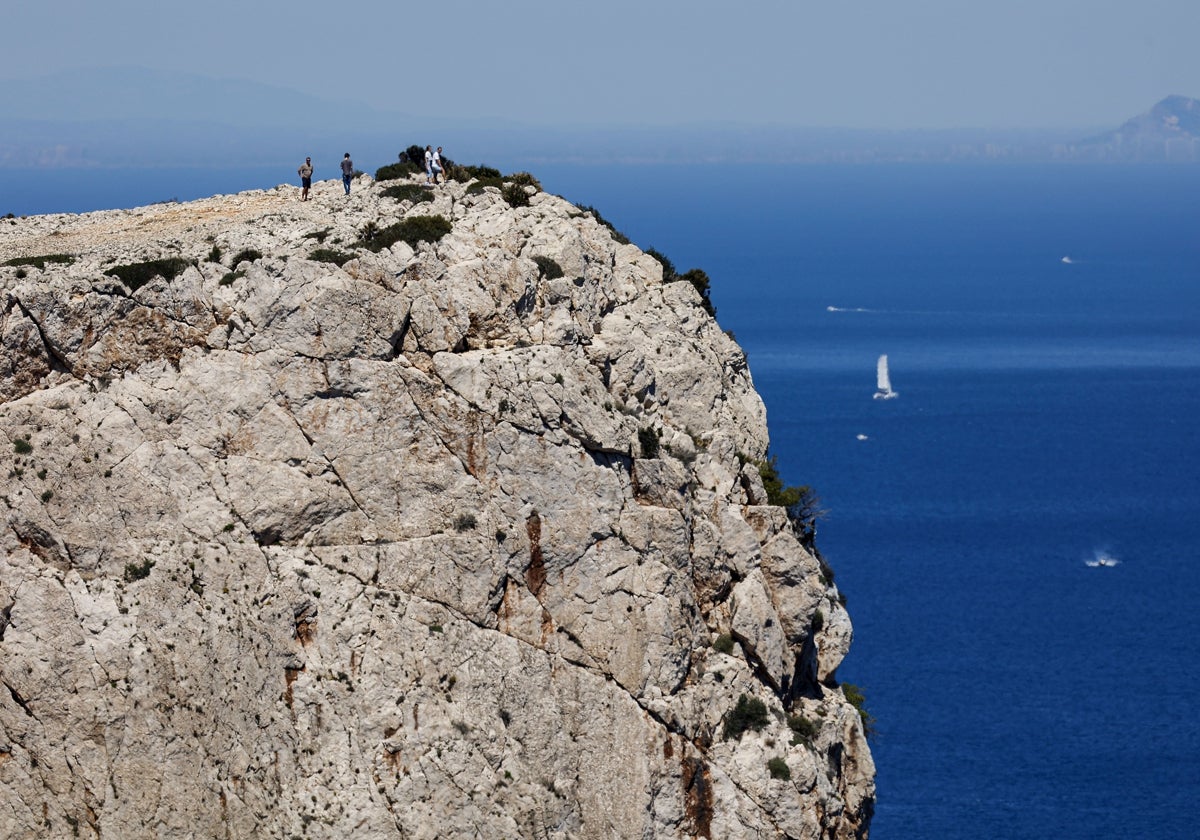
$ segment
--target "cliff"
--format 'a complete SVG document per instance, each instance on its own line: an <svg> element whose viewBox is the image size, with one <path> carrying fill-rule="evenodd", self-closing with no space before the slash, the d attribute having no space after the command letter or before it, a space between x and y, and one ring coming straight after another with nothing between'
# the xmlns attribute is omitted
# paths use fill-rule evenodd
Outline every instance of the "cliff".
<svg viewBox="0 0 1200 840"><path fill-rule="evenodd" d="M835 682L852 630L830 574L800 541L783 508L770 506L756 467L768 447L765 412L741 351L708 314L690 283L664 283L660 264L579 208L529 185L512 207L499 190L452 182L415 204L362 177L347 198L338 182L319 182L307 204L293 187L127 210L0 221L0 472L0 829L4 837L656 838L865 837L872 808L874 770L859 715ZM406 218L430 217L428 240L391 241ZM149 273L127 266L167 259Z"/></svg>

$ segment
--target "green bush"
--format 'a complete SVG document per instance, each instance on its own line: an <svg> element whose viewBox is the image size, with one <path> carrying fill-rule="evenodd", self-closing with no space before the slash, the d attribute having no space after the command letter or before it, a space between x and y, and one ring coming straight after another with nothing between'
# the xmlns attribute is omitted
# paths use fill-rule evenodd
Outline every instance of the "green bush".
<svg viewBox="0 0 1200 840"><path fill-rule="evenodd" d="M335 249L325 248L319 248L310 253L308 258L313 261L336 264L339 268L350 260L355 258L354 254Z"/></svg>
<svg viewBox="0 0 1200 840"><path fill-rule="evenodd" d="M505 183L501 190L502 196L509 205L515 208L530 206L530 198L524 186L516 183Z"/></svg>
<svg viewBox="0 0 1200 840"><path fill-rule="evenodd" d="M303 238L308 239L315 239L318 243L323 244L330 232L330 228L325 228L318 231L313 231L305 234Z"/></svg>
<svg viewBox="0 0 1200 840"><path fill-rule="evenodd" d="M877 721L866 708L866 702L863 690L854 684L844 683L841 686L846 700L852 704L857 711L861 719L865 735L870 738L875 735Z"/></svg>
<svg viewBox="0 0 1200 840"><path fill-rule="evenodd" d="M127 563L124 570L124 581L131 582L143 579L149 576L151 570L155 562L151 559L146 559L141 564Z"/></svg>
<svg viewBox="0 0 1200 840"><path fill-rule="evenodd" d="M61 254L51 254L31 257L16 257L1 264L4 266L33 266L39 269L44 269L47 263L62 264L66 265L70 264L74 261L75 257L71 255Z"/></svg>
<svg viewBox="0 0 1200 840"><path fill-rule="evenodd" d="M231 271L226 273L219 281L219 285L224 286L230 285L236 280L245 276L245 272L241 270L236 271Z"/></svg>
<svg viewBox="0 0 1200 840"><path fill-rule="evenodd" d="M33 447L31 443L26 439L20 439L20 438L14 441L14 449L16 454L25 455L32 453Z"/></svg>
<svg viewBox="0 0 1200 840"><path fill-rule="evenodd" d="M221 263L222 252L219 246L214 244L207 258L208 261L214 263Z"/></svg>
<svg viewBox="0 0 1200 840"><path fill-rule="evenodd" d="M382 191L382 195L400 201L409 201L415 203L432 202L434 197L433 192L426 187L416 184L399 184L387 188Z"/></svg>
<svg viewBox="0 0 1200 840"><path fill-rule="evenodd" d="M713 644L713 648L718 652L729 655L733 653L735 643L733 637L729 634L722 634L717 637Z"/></svg>
<svg viewBox="0 0 1200 840"><path fill-rule="evenodd" d="M184 271L192 263L184 258L167 258L117 266L107 270L106 273L117 276L131 291L135 291L158 276L169 282Z"/></svg>
<svg viewBox="0 0 1200 840"><path fill-rule="evenodd" d="M537 264L542 275L547 279L556 279L564 277L564 273L560 265L554 259L544 256L535 256L531 259Z"/></svg>
<svg viewBox="0 0 1200 840"><path fill-rule="evenodd" d="M503 180L523 187L530 186L534 187L537 191L541 191L542 187L539 181L531 174L527 172L517 172L506 176Z"/></svg>
<svg viewBox="0 0 1200 840"><path fill-rule="evenodd" d="M462 532L474 529L477 523L473 514L469 513L459 514L454 521L454 526L457 531Z"/></svg>
<svg viewBox="0 0 1200 840"><path fill-rule="evenodd" d="M629 239L604 218L598 210L588 205L577 205L582 214L589 214L594 218L596 222L609 229L610 233L614 240L621 244L631 244Z"/></svg>
<svg viewBox="0 0 1200 840"><path fill-rule="evenodd" d="M500 170L488 166L480 165L464 165L453 167L455 180L468 180L473 178L484 179L501 179L501 174Z"/></svg>
<svg viewBox="0 0 1200 840"><path fill-rule="evenodd" d="M793 733L792 745L802 744L811 744L819 732L820 728L818 724L805 718L800 715L789 715L786 722Z"/></svg>
<svg viewBox="0 0 1200 840"><path fill-rule="evenodd" d="M249 248L241 251L236 255L231 262L231 266L235 268L242 262L254 262L262 258L263 254L255 249Z"/></svg>
<svg viewBox="0 0 1200 840"><path fill-rule="evenodd" d="M412 144L407 147L400 157L402 162L406 159L417 167L417 171L424 171L424 158L425 148L417 144Z"/></svg>
<svg viewBox="0 0 1200 840"><path fill-rule="evenodd" d="M410 162L400 162L392 164L386 165L378 169L375 174L375 181L395 180L409 177L411 175L423 172L423 163L421 164Z"/></svg>
<svg viewBox="0 0 1200 840"><path fill-rule="evenodd" d="M450 222L440 215L432 216L413 216L382 229L377 229L368 236L365 229L361 242L362 246L377 252L398 242L403 241L415 248L420 241L435 243L451 231L452 227Z"/></svg>
<svg viewBox="0 0 1200 840"><path fill-rule="evenodd" d="M791 772L784 758L780 757L774 757L769 760L767 765L772 779L787 781L791 779Z"/></svg>
<svg viewBox="0 0 1200 840"><path fill-rule="evenodd" d="M685 281L690 282L700 295L702 306L709 315L715 318L717 313L710 299L710 278L702 269L694 268L682 274L678 273L674 265L665 255L653 248L646 248L645 253L660 262L663 268L663 282L668 283Z"/></svg>
<svg viewBox="0 0 1200 840"><path fill-rule="evenodd" d="M502 178L498 176L479 176L466 189L466 194L482 193L487 187L494 187L502 190L504 187L504 182Z"/></svg>
<svg viewBox="0 0 1200 840"><path fill-rule="evenodd" d="M639 427L638 434L639 446L642 458L649 459L657 458L660 450L660 443L658 435L653 427Z"/></svg>
<svg viewBox="0 0 1200 840"><path fill-rule="evenodd" d="M825 514L818 497L810 486L785 486L778 472L776 456L770 456L768 460L755 462L770 504L786 508L789 518L799 530L804 544L811 548L815 536L816 520Z"/></svg>
<svg viewBox="0 0 1200 840"><path fill-rule="evenodd" d="M761 700L741 694L734 708L726 718L723 732L723 736L726 740L740 738L747 730L760 731L768 725L769 718L766 706Z"/></svg>

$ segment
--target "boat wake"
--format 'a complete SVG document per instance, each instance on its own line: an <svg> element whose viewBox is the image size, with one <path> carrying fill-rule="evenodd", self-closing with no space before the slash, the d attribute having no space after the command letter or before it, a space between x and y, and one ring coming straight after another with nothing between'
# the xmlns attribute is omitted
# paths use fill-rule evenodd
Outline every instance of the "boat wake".
<svg viewBox="0 0 1200 840"><path fill-rule="evenodd" d="M1121 561L1106 551L1100 550L1094 551L1094 559L1085 561L1086 565L1091 568L1102 567L1109 567L1119 565Z"/></svg>
<svg viewBox="0 0 1200 840"><path fill-rule="evenodd" d="M826 307L826 311L830 312L851 313L869 313L877 311L866 308L857 307L838 307L830 305Z"/></svg>

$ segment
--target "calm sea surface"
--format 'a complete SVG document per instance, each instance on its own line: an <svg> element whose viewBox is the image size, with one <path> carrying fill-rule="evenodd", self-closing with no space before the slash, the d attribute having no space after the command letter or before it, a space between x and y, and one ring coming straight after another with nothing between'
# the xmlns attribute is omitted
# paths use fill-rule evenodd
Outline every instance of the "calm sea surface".
<svg viewBox="0 0 1200 840"><path fill-rule="evenodd" d="M710 273L719 320L743 345L768 409L773 448L788 483L813 485L829 510L817 538L847 596L857 640L839 675L863 686L877 725L878 805L873 838L1188 838L1196 836L1193 808L1200 795L1200 639L1196 619L1200 587L1200 168L888 166L872 167L578 167L531 165L547 189L596 208L637 244L661 250L682 270L698 266ZM214 174L182 170L167 173L108 173L98 180L0 175L0 213L90 209L274 185L288 176L259 169ZM896 400L873 400L876 357L888 353ZM1115 567L1090 566L1100 555L1117 559Z"/></svg>

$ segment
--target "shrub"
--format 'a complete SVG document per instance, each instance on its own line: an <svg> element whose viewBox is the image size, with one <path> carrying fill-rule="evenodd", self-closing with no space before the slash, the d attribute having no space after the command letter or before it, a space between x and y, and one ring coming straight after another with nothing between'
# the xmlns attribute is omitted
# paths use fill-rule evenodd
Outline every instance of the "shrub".
<svg viewBox="0 0 1200 840"><path fill-rule="evenodd" d="M354 254L335 249L325 248L319 248L310 253L308 258L313 261L336 264L339 268L350 260L355 258Z"/></svg>
<svg viewBox="0 0 1200 840"><path fill-rule="evenodd" d="M727 717L724 725L723 736L726 740L740 738L747 730L760 731L768 725L769 719L766 706L761 700L741 694L734 708Z"/></svg>
<svg viewBox="0 0 1200 840"><path fill-rule="evenodd" d="M216 263L221 263L222 251L218 245L214 244L207 258L209 262Z"/></svg>
<svg viewBox="0 0 1200 840"><path fill-rule="evenodd" d="M502 196L510 206L516 208L529 206L530 199L524 186L516 183L506 183L501 189Z"/></svg>
<svg viewBox="0 0 1200 840"><path fill-rule="evenodd" d="M841 687L846 700L852 704L857 711L861 719L865 735L869 738L875 735L877 721L866 708L865 696L861 688L853 684L843 683Z"/></svg>
<svg viewBox="0 0 1200 840"><path fill-rule="evenodd" d="M423 165L411 162L400 162L392 164L386 165L378 169L375 174L375 181L395 180L405 178L413 174L423 172Z"/></svg>
<svg viewBox="0 0 1200 840"><path fill-rule="evenodd" d="M466 189L466 194L481 193L488 187L494 187L498 189L503 189L504 185L503 179L498 176L486 176L488 177L479 176Z"/></svg>
<svg viewBox="0 0 1200 840"><path fill-rule="evenodd" d="M127 563L124 570L124 581L131 582L143 579L149 576L151 570L155 562L151 559L146 559L141 564Z"/></svg>
<svg viewBox="0 0 1200 840"><path fill-rule="evenodd" d="M365 230L361 244L365 247L377 252L398 242L403 241L415 248L420 241L435 243L452 230L451 223L439 214L432 216L413 216L382 229L377 229L376 233L368 238Z"/></svg>
<svg viewBox="0 0 1200 840"><path fill-rule="evenodd" d="M485 179L501 179L501 174L500 170L483 165L465 165L454 167L454 176L456 180L468 180L472 178Z"/></svg>
<svg viewBox="0 0 1200 840"><path fill-rule="evenodd" d="M680 280L690 282L700 295L702 306L711 317L716 318L716 311L710 297L710 278L702 269L694 268L679 276Z"/></svg>
<svg viewBox="0 0 1200 840"><path fill-rule="evenodd" d="M825 622L825 617L823 612L820 608L816 609L812 620L811 627L812 632L816 633L823 629Z"/></svg>
<svg viewBox="0 0 1200 840"><path fill-rule="evenodd" d="M663 283L689 281L700 295L702 306L709 315L715 318L716 312L710 298L710 278L702 269L694 268L682 274L678 273L673 263L663 254L652 248L647 248L645 253L660 262L663 268Z"/></svg>
<svg viewBox="0 0 1200 840"><path fill-rule="evenodd" d="M425 150L423 146L417 144L413 144L408 146L400 156L401 161L406 160L414 164L418 167L418 171L423 171L424 157Z"/></svg>
<svg viewBox="0 0 1200 840"><path fill-rule="evenodd" d="M47 263L51 263L68 265L74 261L75 257L71 255L61 254L52 254L30 257L16 257L1 264L4 266L33 266L39 269L44 269Z"/></svg>
<svg viewBox="0 0 1200 840"><path fill-rule="evenodd" d="M713 648L718 652L729 655L733 653L734 647L734 640L730 634L722 634L717 637L713 644Z"/></svg>
<svg viewBox="0 0 1200 840"><path fill-rule="evenodd" d="M226 273L219 281L219 285L226 286L230 285L237 279L239 279L245 276L245 272L241 270L236 271L231 271Z"/></svg>
<svg viewBox="0 0 1200 840"><path fill-rule="evenodd" d="M533 259L538 266L543 276L547 279L556 279L564 277L564 273L560 265L554 259L544 256L534 256Z"/></svg>
<svg viewBox="0 0 1200 840"><path fill-rule="evenodd" d="M621 244L631 244L629 239L604 218L598 210L591 206L587 205L578 205L579 210L585 214L589 214L594 218L596 222L609 229L610 233L615 241Z"/></svg>
<svg viewBox="0 0 1200 840"><path fill-rule="evenodd" d="M465 513L459 515L454 522L454 526L457 531L462 532L476 528L476 519L472 513Z"/></svg>
<svg viewBox="0 0 1200 840"><path fill-rule="evenodd" d="M48 502L54 495L53 491L47 488L41 495L41 501L44 503Z"/></svg>
<svg viewBox="0 0 1200 840"><path fill-rule="evenodd" d="M755 462L770 504L786 508L789 518L800 533L802 543L811 548L815 536L816 520L825 514L818 497L810 486L785 486L778 472L776 456L771 456L768 460Z"/></svg>
<svg viewBox="0 0 1200 840"><path fill-rule="evenodd" d="M814 722L807 719L800 715L789 715L786 722L793 733L792 745L802 744L811 744L819 732L820 726Z"/></svg>
<svg viewBox="0 0 1200 840"><path fill-rule="evenodd" d="M307 233L303 238L308 239L314 239L319 243L324 243L330 232L330 228L326 228L321 230Z"/></svg>
<svg viewBox="0 0 1200 840"><path fill-rule="evenodd" d="M17 454L24 455L32 453L33 447L31 443L26 439L18 439L14 441L14 449Z"/></svg>
<svg viewBox="0 0 1200 840"><path fill-rule="evenodd" d="M640 451L643 458L649 459L658 458L660 445L658 435L653 427L640 427L638 431L638 438Z"/></svg>
<svg viewBox="0 0 1200 840"><path fill-rule="evenodd" d="M791 773L785 759L781 757L774 757L769 760L767 765L772 779L787 781L791 779Z"/></svg>
<svg viewBox="0 0 1200 840"><path fill-rule="evenodd" d="M26 270L23 268L18 268L15 274L17 279L23 279L28 276Z"/></svg>
<svg viewBox="0 0 1200 840"><path fill-rule="evenodd" d="M386 188L381 192L384 196L401 201L410 201L414 203L433 202L433 192L419 184L400 184Z"/></svg>
<svg viewBox="0 0 1200 840"><path fill-rule="evenodd" d="M262 258L263 254L255 249L249 248L241 251L234 257L231 263L232 267L236 268L242 262L254 262Z"/></svg>
<svg viewBox="0 0 1200 840"><path fill-rule="evenodd" d="M156 277L160 277L169 282L183 272L191 263L186 259L175 257L117 266L107 270L108 274L117 276L131 291L135 291Z"/></svg>
<svg viewBox="0 0 1200 840"><path fill-rule="evenodd" d="M527 172L518 172L505 177L504 180L523 187L528 186L533 186L536 190L541 191L542 187L539 181L531 174Z"/></svg>

